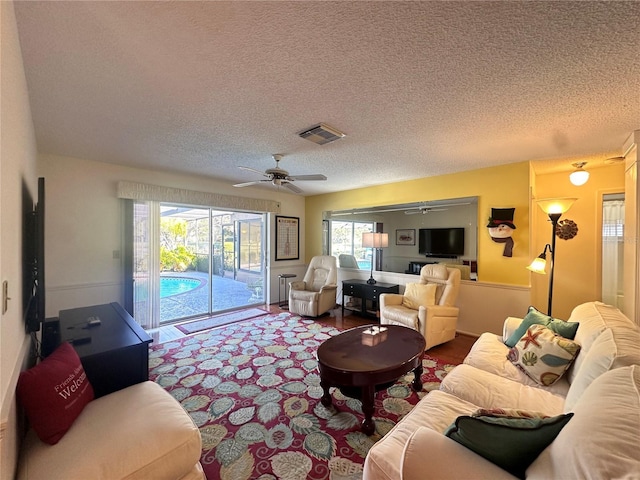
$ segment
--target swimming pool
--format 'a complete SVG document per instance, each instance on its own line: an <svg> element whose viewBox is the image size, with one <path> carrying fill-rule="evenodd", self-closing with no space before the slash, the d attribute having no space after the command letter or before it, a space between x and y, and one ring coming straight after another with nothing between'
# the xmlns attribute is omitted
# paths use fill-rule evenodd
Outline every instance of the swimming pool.
<svg viewBox="0 0 640 480"><path fill-rule="evenodd" d="M185 277L163 277L160 278L160 298L163 298L188 292L200 286L202 282L201 280Z"/></svg>

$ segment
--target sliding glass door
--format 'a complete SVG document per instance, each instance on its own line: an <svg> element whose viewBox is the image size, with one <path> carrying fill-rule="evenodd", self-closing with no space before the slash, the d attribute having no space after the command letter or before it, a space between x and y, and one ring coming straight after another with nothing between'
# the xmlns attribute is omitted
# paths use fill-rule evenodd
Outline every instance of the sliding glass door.
<svg viewBox="0 0 640 480"><path fill-rule="evenodd" d="M210 292L207 287L210 283L210 212L208 208L193 208L161 203L160 208L160 238L159 242L160 254L160 323L164 324L186 318L205 315L211 312Z"/></svg>
<svg viewBox="0 0 640 480"><path fill-rule="evenodd" d="M134 316L143 326L150 328L195 317L202 317L259 304L264 304L264 285L266 270L264 263L265 233L266 214L215 210L217 209L155 202L146 202L134 204Z"/></svg>

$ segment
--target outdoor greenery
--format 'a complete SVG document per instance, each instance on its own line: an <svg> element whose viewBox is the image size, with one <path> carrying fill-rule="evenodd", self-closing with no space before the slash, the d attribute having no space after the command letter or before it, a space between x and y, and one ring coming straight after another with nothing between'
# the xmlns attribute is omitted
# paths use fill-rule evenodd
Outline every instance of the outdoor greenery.
<svg viewBox="0 0 640 480"><path fill-rule="evenodd" d="M209 221L208 217L199 218L190 220L176 216L161 217L160 230L160 262L162 271L183 272L189 270L208 272L210 267L209 262L210 257L213 275L224 275L225 271L233 272L237 268L250 271L261 271L262 267L261 255L262 235L262 223L251 219L240 222L242 245L237 251L241 258L236 260L236 233L233 219L229 214L212 216L212 236L209 235ZM260 290L262 286L256 286L253 290ZM209 250L209 240L213 242Z"/></svg>
<svg viewBox="0 0 640 480"><path fill-rule="evenodd" d="M369 248L362 247L362 234L366 232L372 232L374 225L370 222L361 222L331 221L331 254L337 256L340 254L349 254L354 255L359 262L365 260L370 260L371 252Z"/></svg>
<svg viewBox="0 0 640 480"><path fill-rule="evenodd" d="M182 245L180 245L169 251L165 246L160 246L160 262L162 271L168 271L183 272L193 267L192 263L196 257L195 253L190 252L188 248Z"/></svg>
<svg viewBox="0 0 640 480"><path fill-rule="evenodd" d="M187 221L175 218L162 218L160 228L160 262L162 271L171 271L182 272L194 267L193 263L196 258L196 254L190 249L184 245L187 233Z"/></svg>
<svg viewBox="0 0 640 480"><path fill-rule="evenodd" d="M196 271L203 272L208 272L209 266L209 259L208 255L198 254L197 253L193 262L193 266Z"/></svg>

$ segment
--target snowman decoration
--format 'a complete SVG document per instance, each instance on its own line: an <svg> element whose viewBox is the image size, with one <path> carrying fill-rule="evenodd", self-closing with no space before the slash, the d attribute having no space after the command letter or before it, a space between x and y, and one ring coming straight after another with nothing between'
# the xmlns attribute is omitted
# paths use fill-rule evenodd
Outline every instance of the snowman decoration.
<svg viewBox="0 0 640 480"><path fill-rule="evenodd" d="M512 253L514 242L512 238L512 234L516 227L513 222L515 208L492 208L492 212L487 225L489 233L493 241L497 243L504 243L503 257L512 257Z"/></svg>

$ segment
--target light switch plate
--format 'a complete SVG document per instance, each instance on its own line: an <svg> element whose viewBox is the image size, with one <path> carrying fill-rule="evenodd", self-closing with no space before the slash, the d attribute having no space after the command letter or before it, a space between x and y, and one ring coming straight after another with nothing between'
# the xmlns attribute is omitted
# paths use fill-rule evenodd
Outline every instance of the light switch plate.
<svg viewBox="0 0 640 480"><path fill-rule="evenodd" d="M2 313L3 315L7 312L8 308L8 300L10 300L10 298L8 295L8 281L4 280L2 284Z"/></svg>

